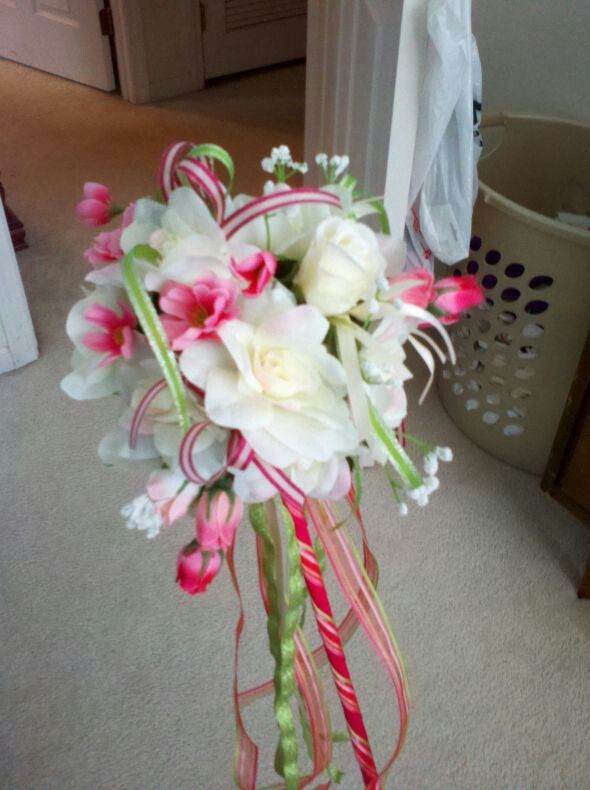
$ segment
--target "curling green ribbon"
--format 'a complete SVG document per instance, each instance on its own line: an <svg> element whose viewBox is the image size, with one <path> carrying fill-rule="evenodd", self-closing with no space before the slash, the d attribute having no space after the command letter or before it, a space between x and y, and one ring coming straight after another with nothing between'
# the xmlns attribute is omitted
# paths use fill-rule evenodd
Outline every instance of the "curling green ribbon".
<svg viewBox="0 0 590 790"><path fill-rule="evenodd" d="M179 423L184 434L189 429L189 418L184 385L182 379L175 356L168 344L167 338L152 301L137 271L137 261L145 261L152 264L157 264L160 258L159 254L148 245L136 245L121 262L121 270L126 290L131 304L153 353L160 366L169 388L178 414Z"/></svg>
<svg viewBox="0 0 590 790"><path fill-rule="evenodd" d="M212 143L205 143L193 147L190 152L190 156L200 158L206 158L210 160L214 160L219 162L224 166L228 173L230 180L228 190L231 189L235 175L235 169L233 161L231 157L227 151L219 145Z"/></svg>
<svg viewBox="0 0 590 790"><path fill-rule="evenodd" d="M283 514L285 530L287 537L288 575L288 589L282 589L282 561L278 521L268 517L264 505L251 505L249 509L250 524L263 541L262 564L266 582L269 607L267 626L270 650L275 662L274 683L275 696L274 701L275 716L279 727L280 736L275 758L275 771L285 779L286 790L298 790L300 782L297 735L290 700L296 689L295 662L296 650L294 636L299 624L301 607L305 597L305 590L299 563L299 555L292 524L289 517ZM271 503L269 507L277 507Z"/></svg>

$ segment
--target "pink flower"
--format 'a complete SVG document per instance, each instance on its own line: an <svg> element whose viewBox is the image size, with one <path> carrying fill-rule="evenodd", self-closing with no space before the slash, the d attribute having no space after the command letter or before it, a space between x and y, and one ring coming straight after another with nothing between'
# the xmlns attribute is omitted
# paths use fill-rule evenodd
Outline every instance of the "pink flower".
<svg viewBox="0 0 590 790"><path fill-rule="evenodd" d="M474 275L452 276L435 282L433 273L423 268L417 268L411 271L406 272L390 279L388 284L393 285L406 282L411 283L419 280L419 285L412 284L398 295L402 301L431 311L441 316L442 323L451 324L459 320L460 313L483 302L485 297Z"/></svg>
<svg viewBox="0 0 590 790"><path fill-rule="evenodd" d="M94 303L84 312L84 317L87 322L103 327L104 331L98 332L89 332L84 335L82 342L88 348L99 353L107 353L107 357L101 361L99 368L112 362L121 356L127 359L132 358L136 337L135 328L137 324L137 319L129 305L123 302L119 302L122 315L100 304Z"/></svg>
<svg viewBox="0 0 590 790"><path fill-rule="evenodd" d="M135 204L132 203L124 210L121 227L111 231L101 233L96 236L91 247L84 252L84 256L89 263L94 266L100 266L120 260L124 255L120 245L121 237L123 230L130 225L133 220L135 211Z"/></svg>
<svg viewBox="0 0 590 790"><path fill-rule="evenodd" d="M234 540L237 526L243 514L243 505L240 498L223 490L217 490L212 492L204 491L198 501L196 512L196 535L199 546L203 549L211 551L220 550L227 550L232 544Z"/></svg>
<svg viewBox="0 0 590 790"><path fill-rule="evenodd" d="M196 541L193 540L180 551L177 561L177 573L176 580L181 588L191 595L204 593L219 571L222 563L222 558L219 552L212 552L204 551L197 547Z"/></svg>
<svg viewBox="0 0 590 790"><path fill-rule="evenodd" d="M187 514L189 508L199 491L199 487L195 484L188 482L178 473L166 469L156 470L150 475L147 486L147 493L163 523L168 527Z"/></svg>
<svg viewBox="0 0 590 790"><path fill-rule="evenodd" d="M269 252L257 252L239 261L232 260L230 266L233 273L238 277L246 281L248 285L242 292L245 296L257 296L263 291L276 272L277 266L277 261L274 255Z"/></svg>
<svg viewBox="0 0 590 790"><path fill-rule="evenodd" d="M112 217L111 204L111 193L109 188L104 185L93 182L85 182L83 189L84 199L78 204L76 209L78 217L83 223L92 226L100 226L108 223Z"/></svg>
<svg viewBox="0 0 590 790"><path fill-rule="evenodd" d="M120 242L122 233L122 227L112 231L99 233L95 238L92 245L84 252L84 256L89 263L94 266L101 266L105 264L114 262L122 258L124 254L120 246Z"/></svg>
<svg viewBox="0 0 590 790"><path fill-rule="evenodd" d="M406 272L389 279L389 285L395 285L406 282L411 283L419 280L419 284L415 284L410 286L399 295L400 299L405 302L419 307L425 309L435 300L436 296L433 273L423 267L412 271Z"/></svg>
<svg viewBox="0 0 590 790"><path fill-rule="evenodd" d="M483 292L476 278L472 275L448 277L438 281L435 285L437 296L433 303L433 307L445 314L441 320L448 325L459 320L460 313L474 306L481 304L484 300Z"/></svg>
<svg viewBox="0 0 590 790"><path fill-rule="evenodd" d="M182 351L200 339L216 338L216 329L239 314L236 306L237 288L232 282L217 278L214 274L209 273L198 279L193 286L188 286L172 281L167 282L162 289L159 304L163 314L161 320L173 349L177 351Z"/></svg>

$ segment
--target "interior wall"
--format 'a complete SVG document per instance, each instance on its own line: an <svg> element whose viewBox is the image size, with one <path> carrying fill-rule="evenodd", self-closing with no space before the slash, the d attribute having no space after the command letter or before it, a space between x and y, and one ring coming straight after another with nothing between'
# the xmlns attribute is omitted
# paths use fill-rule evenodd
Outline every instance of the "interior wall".
<svg viewBox="0 0 590 790"><path fill-rule="evenodd" d="M306 114L306 157L311 164L316 151L350 153L351 168L368 194L383 194L389 140L402 0L309 0ZM505 110L521 111L590 121L590 47L587 40L590 29L590 0L473 0L473 27L478 40L484 72L484 113Z"/></svg>
<svg viewBox="0 0 590 790"><path fill-rule="evenodd" d="M590 29L590 0L473 0L473 29L478 40L484 75L484 113L503 110L524 111L553 116L590 121L590 47L588 41Z"/></svg>

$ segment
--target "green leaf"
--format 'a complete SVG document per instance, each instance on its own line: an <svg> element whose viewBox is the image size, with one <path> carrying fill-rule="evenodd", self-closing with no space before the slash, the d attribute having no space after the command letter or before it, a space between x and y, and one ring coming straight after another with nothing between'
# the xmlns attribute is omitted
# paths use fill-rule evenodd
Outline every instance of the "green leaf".
<svg viewBox="0 0 590 790"><path fill-rule="evenodd" d="M160 257L156 251L147 245L136 245L121 262L121 269L126 290L131 304L151 348L160 366L169 388L178 414L179 423L184 433L189 429L189 419L185 388L183 382L174 353L170 348L163 328L149 294L145 288L137 270L137 261L146 261L155 265L159 263Z"/></svg>
<svg viewBox="0 0 590 790"><path fill-rule="evenodd" d="M360 507L362 499L363 489L363 482L362 471L358 456L354 456L352 459L353 471L353 477L355 489L355 503L357 507Z"/></svg>
<svg viewBox="0 0 590 790"><path fill-rule="evenodd" d="M415 466L406 452L391 430L384 422L381 416L369 401L368 405L371 425L377 437L381 442L388 455L389 461L405 483L410 488L416 488L422 485L423 481Z"/></svg>
<svg viewBox="0 0 590 790"><path fill-rule="evenodd" d="M328 772L333 782L337 784L340 784L343 777L344 776L344 772L338 769L332 764L328 768Z"/></svg>

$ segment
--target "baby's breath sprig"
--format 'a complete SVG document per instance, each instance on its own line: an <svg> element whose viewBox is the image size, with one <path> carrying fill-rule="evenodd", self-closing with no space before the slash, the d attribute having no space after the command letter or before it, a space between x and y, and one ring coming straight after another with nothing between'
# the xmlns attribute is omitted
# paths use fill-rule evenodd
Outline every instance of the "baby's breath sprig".
<svg viewBox="0 0 590 790"><path fill-rule="evenodd" d="M318 153L315 158L315 162L322 170L326 183L331 184L335 183L338 179L347 169L350 163L350 158L346 155L333 155L329 160L326 153Z"/></svg>
<svg viewBox="0 0 590 790"><path fill-rule="evenodd" d="M293 160L289 147L285 145L281 145L272 149L269 157L265 157L261 162L262 169L266 172L274 175L278 182L283 183L296 174L304 174L308 172L308 167L306 163L300 163Z"/></svg>

